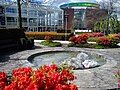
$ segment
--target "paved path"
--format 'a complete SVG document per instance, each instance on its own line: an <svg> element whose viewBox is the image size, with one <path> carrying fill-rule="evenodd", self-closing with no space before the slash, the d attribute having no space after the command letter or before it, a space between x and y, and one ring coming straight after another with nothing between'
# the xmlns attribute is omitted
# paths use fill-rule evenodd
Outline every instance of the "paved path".
<svg viewBox="0 0 120 90"><path fill-rule="evenodd" d="M34 68L34 65L32 64L27 60L29 56L30 56L36 53L40 53L50 51L80 51L92 53L102 56L103 56L106 61L106 62L107 63L102 66L96 68L83 70L74 70L74 72L77 77L77 78L74 82L78 85L79 89L80 90L104 90L108 89L117 88L117 80L114 76L114 72L120 68L120 48L114 49L92 49L84 48L68 47L70 48L64 47L53 47L55 48L47 47L39 47L38 43L37 46L38 44L37 48L36 48L32 50L27 50L14 53L8 54L9 55L0 56L0 71L4 71L8 73L9 74L11 73L11 69L12 70L19 67L25 67L30 66Z"/></svg>

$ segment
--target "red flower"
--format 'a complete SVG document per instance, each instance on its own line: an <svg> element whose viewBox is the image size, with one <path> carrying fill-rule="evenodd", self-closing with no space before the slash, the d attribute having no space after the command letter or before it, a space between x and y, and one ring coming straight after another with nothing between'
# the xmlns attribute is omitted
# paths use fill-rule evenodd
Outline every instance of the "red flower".
<svg viewBox="0 0 120 90"><path fill-rule="evenodd" d="M53 37L49 35L48 35L43 38L46 40L51 41Z"/></svg>
<svg viewBox="0 0 120 90"><path fill-rule="evenodd" d="M4 90L19 90L21 89L18 89L17 84L16 82L12 82L10 85L6 86L5 86Z"/></svg>
<svg viewBox="0 0 120 90"><path fill-rule="evenodd" d="M93 32L95 33L90 33L89 36L92 37L100 37L104 36L104 34L99 32Z"/></svg>
<svg viewBox="0 0 120 90"><path fill-rule="evenodd" d="M71 84L69 85L70 89L71 90L78 90L77 86L73 84Z"/></svg>
<svg viewBox="0 0 120 90"><path fill-rule="evenodd" d="M1 81L0 84L0 90L3 90L5 87L5 82Z"/></svg>
<svg viewBox="0 0 120 90"><path fill-rule="evenodd" d="M53 65L50 65L50 69L53 70L57 71L58 69L58 68L55 64L51 64Z"/></svg>
<svg viewBox="0 0 120 90"><path fill-rule="evenodd" d="M0 72L0 83L1 81L6 82L6 78L7 80L6 75L4 72Z"/></svg>
<svg viewBox="0 0 120 90"><path fill-rule="evenodd" d="M107 46L108 45L110 44L110 40L106 37L99 37L98 40L98 44Z"/></svg>
<svg viewBox="0 0 120 90"><path fill-rule="evenodd" d="M77 44L83 44L87 43L87 40L89 36L87 35L89 34L82 34L78 36L69 37L71 38L69 40L74 43Z"/></svg>
<svg viewBox="0 0 120 90"><path fill-rule="evenodd" d="M64 90L62 88L62 84L57 84L59 85L56 85L54 90Z"/></svg>
<svg viewBox="0 0 120 90"><path fill-rule="evenodd" d="M29 67L27 68L19 68L12 71L12 75L15 77L20 76L25 76L23 75L27 76L30 76L32 71L33 70Z"/></svg>
<svg viewBox="0 0 120 90"><path fill-rule="evenodd" d="M49 66L45 65L37 70L34 71L30 68L19 68L12 71L12 79L11 83L7 86L5 86L5 83L7 83L6 76L4 72L0 73L0 81L1 79L0 84L1 90L78 90L73 88L75 88L75 85L69 84L68 81L70 80L74 80L74 76L68 69L64 69L60 71L59 71L57 66L54 64Z"/></svg>
<svg viewBox="0 0 120 90"><path fill-rule="evenodd" d="M38 85L37 85L34 83L30 83L30 85L24 90L38 90Z"/></svg>

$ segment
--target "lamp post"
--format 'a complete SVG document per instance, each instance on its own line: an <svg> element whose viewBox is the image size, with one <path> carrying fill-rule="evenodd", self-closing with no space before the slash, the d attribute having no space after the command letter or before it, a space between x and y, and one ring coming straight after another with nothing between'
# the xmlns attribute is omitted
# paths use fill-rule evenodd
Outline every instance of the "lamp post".
<svg viewBox="0 0 120 90"><path fill-rule="evenodd" d="M68 20L68 14L65 14L65 42L67 38L67 32L68 22L67 24Z"/></svg>

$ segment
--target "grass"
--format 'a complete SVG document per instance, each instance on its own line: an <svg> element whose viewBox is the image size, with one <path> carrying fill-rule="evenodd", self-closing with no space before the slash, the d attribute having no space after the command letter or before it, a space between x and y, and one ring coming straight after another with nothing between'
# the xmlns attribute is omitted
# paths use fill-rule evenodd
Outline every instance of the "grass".
<svg viewBox="0 0 120 90"><path fill-rule="evenodd" d="M108 46L109 47L105 46L96 44L88 44L90 43L82 44L77 44L72 43L68 44L68 47L75 47L86 48L90 48L99 49L103 49L112 48ZM115 47L113 48L117 48L119 47Z"/></svg>
<svg viewBox="0 0 120 90"><path fill-rule="evenodd" d="M46 41L41 41L43 42L39 43L45 46L54 47L59 47L63 45L59 42L55 42L51 41L44 40Z"/></svg>

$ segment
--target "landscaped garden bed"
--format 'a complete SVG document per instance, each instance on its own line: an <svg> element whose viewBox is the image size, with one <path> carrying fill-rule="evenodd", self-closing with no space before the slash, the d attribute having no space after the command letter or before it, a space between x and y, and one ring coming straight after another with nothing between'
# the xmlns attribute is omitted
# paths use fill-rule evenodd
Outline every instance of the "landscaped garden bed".
<svg viewBox="0 0 120 90"><path fill-rule="evenodd" d="M54 37L50 36L45 36L44 40L45 38L45 40L39 43L45 46L54 47L59 47L63 45L59 42L53 42L52 39Z"/></svg>
<svg viewBox="0 0 120 90"><path fill-rule="evenodd" d="M105 36L104 34L100 33L85 33L87 34L82 34L78 36L73 36L69 38L71 39L68 39L72 42L67 46L71 47L76 46L74 47L88 48L94 48L98 49L109 48L116 48L120 47L116 44L120 43L120 34L112 34ZM96 42L92 44L93 43L87 43L90 42Z"/></svg>

